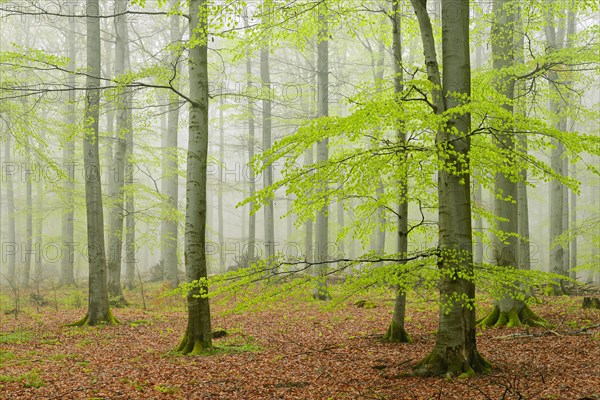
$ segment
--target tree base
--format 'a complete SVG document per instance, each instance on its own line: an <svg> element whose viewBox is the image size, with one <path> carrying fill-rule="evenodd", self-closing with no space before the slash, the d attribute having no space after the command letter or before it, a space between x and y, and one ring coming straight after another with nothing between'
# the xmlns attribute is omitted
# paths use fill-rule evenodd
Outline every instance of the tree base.
<svg viewBox="0 0 600 400"><path fill-rule="evenodd" d="M326 286L322 286L324 287L318 287L313 289L312 294L313 299L323 301L328 301L332 299L332 298L328 291Z"/></svg>
<svg viewBox="0 0 600 400"><path fill-rule="evenodd" d="M499 327L503 326L510 327L516 327L524 325L528 326L541 327L547 326L547 322L542 318L537 316L525 303L519 312L514 308L507 312L501 312L498 305L495 305L493 309L483 318L477 322L477 326L482 328L489 327Z"/></svg>
<svg viewBox="0 0 600 400"><path fill-rule="evenodd" d="M121 308L129 306L129 304L126 299L125 299L123 294L119 294L121 295L112 296L112 294L109 298L109 306L117 308Z"/></svg>
<svg viewBox="0 0 600 400"><path fill-rule="evenodd" d="M489 373L492 365L475 350L472 360L467 360L462 347L457 349L449 348L443 351L436 348L422 360L413 367L413 375L422 377L443 376L455 376L459 378L466 378L481 374Z"/></svg>
<svg viewBox="0 0 600 400"><path fill-rule="evenodd" d="M185 335L176 349L176 353L177 352L184 355L201 355L206 353L213 349L210 339L208 340L203 340L199 338L193 338L186 333Z"/></svg>
<svg viewBox="0 0 600 400"><path fill-rule="evenodd" d="M549 284L545 287L544 294L544 295L549 296L562 296L567 295L561 284Z"/></svg>
<svg viewBox="0 0 600 400"><path fill-rule="evenodd" d="M114 325L120 324L120 322L117 318L113 316L111 311L109 309L105 318L96 318L94 319L90 318L90 314L88 312L82 319L70 324L65 325L69 327L86 326L95 326L99 324L103 324Z"/></svg>
<svg viewBox="0 0 600 400"><path fill-rule="evenodd" d="M392 321L383 337L384 340L395 343L411 343L412 339L404 327Z"/></svg>

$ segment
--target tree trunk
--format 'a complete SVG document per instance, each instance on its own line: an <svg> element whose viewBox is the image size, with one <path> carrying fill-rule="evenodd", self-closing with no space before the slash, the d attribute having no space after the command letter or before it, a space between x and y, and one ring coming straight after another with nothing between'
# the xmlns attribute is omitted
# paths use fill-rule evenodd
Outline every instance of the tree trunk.
<svg viewBox="0 0 600 400"><path fill-rule="evenodd" d="M85 317L73 325L95 325L102 322L112 324L117 322L111 313L108 300L107 279L107 270L105 254L101 181L98 139L98 127L100 99L100 39L99 6L98 0L87 0L86 5L87 16L86 20L87 32L87 71L86 82L83 149L85 177L88 253L89 267L89 292L88 311Z"/></svg>
<svg viewBox="0 0 600 400"><path fill-rule="evenodd" d="M567 272L564 267L564 247L557 242L558 237L565 231L563 213L565 196L564 195L565 187L557 180L552 180L550 184L550 252L549 268L550 272L566 276ZM555 29L557 25L553 15L549 11L546 17L546 26L544 27L548 51L555 51L563 47L564 37L564 28ZM551 152L550 166L556 174L564 175L563 166L564 168L563 159L565 147L558 139L552 139L553 148ZM555 116L560 116L563 107L559 100L554 99L549 102L550 115ZM549 294L563 294L561 285L557 284L549 287ZM561 131L566 131L566 122L563 117L559 117L556 128ZM556 82L558 77L556 71L550 71L549 78Z"/></svg>
<svg viewBox="0 0 600 400"><path fill-rule="evenodd" d="M130 127L128 121L131 104L131 91L128 87L119 94L117 116L117 131L115 137L112 178L109 184L110 195L111 200L108 263L108 291L116 303L126 303L123 295L121 281L122 251L123 246L124 192L125 169L127 148L127 138ZM129 68L129 52L127 15L123 14L116 17L115 73L117 77L127 72ZM115 14L127 11L127 0L115 0Z"/></svg>
<svg viewBox="0 0 600 400"><path fill-rule="evenodd" d="M125 287L131 290L135 287L135 274L137 260L136 258L135 225L134 194L133 190L127 190L125 194L125 214L126 212L125 223L126 227L125 232L126 266L126 278ZM125 185L132 185L134 180L133 175L134 171L133 162L133 144L134 146L132 119L132 108L127 109L127 114L126 145Z"/></svg>
<svg viewBox="0 0 600 400"><path fill-rule="evenodd" d="M225 182L224 176L225 178L224 169L226 169L224 147L224 138L225 134L224 129L224 113L223 109L224 105L223 96L220 100L219 117L219 180L217 188L218 218L218 239L219 259L219 266L216 270L220 273L225 273L225 253L224 230L224 207L223 190Z"/></svg>
<svg viewBox="0 0 600 400"><path fill-rule="evenodd" d="M207 295L206 230L207 205L206 199L207 177L208 125L209 90L208 81L208 55L207 51L208 29L208 5L206 0L190 0L189 5L190 29L190 42L197 41L189 51L190 106L189 119L189 137L187 161L186 194L185 251L186 276L188 283L196 283L187 293L188 320L185 334L176 350L186 354L199 354L204 350L212 348L210 308Z"/></svg>
<svg viewBox="0 0 600 400"><path fill-rule="evenodd" d="M27 139L26 137L27 147L25 154L25 160L26 208L26 240L24 252L24 258L23 269L21 273L21 287L28 289L30 282L31 261L34 249L33 248L33 181L35 178L35 174L31 160L31 146L32 144L28 136ZM26 102L24 100L24 106L26 106Z"/></svg>
<svg viewBox="0 0 600 400"><path fill-rule="evenodd" d="M17 254L16 241L15 201L14 200L14 180L13 173L17 173L17 164L12 159L12 137L9 131L6 135L6 141L4 145L4 160L6 167L12 170L6 173L6 186L7 206L8 230L7 243L14 248L10 249L4 245L2 251L6 251L8 263L8 272L7 279L11 285L16 285L16 258Z"/></svg>
<svg viewBox="0 0 600 400"><path fill-rule="evenodd" d="M44 206L44 200L43 173L41 166L38 162L36 174L36 216L34 230L35 255L36 255L34 262L35 270L34 280L36 284L38 292L42 281L42 272L43 248L44 250L43 241ZM42 132L41 137L43 142L43 134Z"/></svg>
<svg viewBox="0 0 600 400"><path fill-rule="evenodd" d="M256 213L253 212L254 202L248 204L249 215L248 222L248 240L246 252L246 256L249 263L252 263L255 257L256 227ZM248 140L247 144L248 160L250 163L254 157L255 153L255 126L254 103L250 95L248 98ZM246 71L247 87L250 92L253 87L252 74L252 62L250 49L246 50ZM248 176L246 177L248 181L248 197L251 198L254 196L256 189L256 178L253 170L249 163L248 167ZM248 29L248 12L246 8L243 13L245 26Z"/></svg>
<svg viewBox="0 0 600 400"><path fill-rule="evenodd" d="M392 10L393 14L391 18L393 26L394 90L396 96L400 97L404 89L403 83L402 36L401 12L397 1L392 1ZM408 175L404 173L398 183L399 190L397 232L397 251L401 258L406 257L408 250L408 202L407 198L408 188ZM405 321L406 301L406 292L404 287L400 286L396 288L396 296L392 320L383 339L395 342L411 342L411 338L404 326ZM407 139L406 134L401 126L402 121L398 121L399 126L396 131L397 140L401 143L406 143ZM401 168L405 168L408 154L404 152L399 155Z"/></svg>
<svg viewBox="0 0 600 400"><path fill-rule="evenodd" d="M304 224L305 230L304 253L306 262L310 263L314 261L315 257L313 243L313 221L307 219ZM312 146L306 150L304 154L304 165L309 166L313 164L314 160L314 150Z"/></svg>
<svg viewBox="0 0 600 400"><path fill-rule="evenodd" d="M328 257L328 207L327 202L317 214L315 224L315 261L320 263L317 267L316 271L317 279L317 285L313 291L313 297L320 300L325 300L330 299L325 275L329 266L324 262ZM318 90L317 107L317 117L324 117L328 116L328 89L329 81L328 76L329 72L328 49L328 30L326 18L322 11L319 11L318 22L320 26L318 35L317 74L317 86ZM326 138L317 143L317 164L323 164L328 162L328 139ZM318 185L324 185L327 183L323 182Z"/></svg>
<svg viewBox="0 0 600 400"><path fill-rule="evenodd" d="M519 268L519 241L517 235L519 231L519 223L518 219L519 207L514 201L519 199L518 185L514 178L504 172L497 172L495 178L494 189L494 203L495 215L499 218L497 228L501 233L494 237L494 262L499 266L510 270ZM523 50L515 48L514 35L517 16L517 4L512 0L494 0L493 5L494 20L491 39L493 68L500 73L495 83L496 90L504 95L508 101L503 107L508 113L513 113L512 101L514 100L515 82L511 76L505 74L505 70L513 66L515 62L515 53ZM515 298L516 293L509 293L509 289L519 285L516 281L508 286L505 292L495 302L494 308L490 312L481 322L481 326L518 326L522 324L533 325L542 325L543 321L532 312L522 300ZM505 151L505 158L510 166L515 164L516 144L516 136L512 131L514 126L501 122L494 140L498 151Z"/></svg>
<svg viewBox="0 0 600 400"><path fill-rule="evenodd" d="M179 184L178 147L179 101L179 97L174 93L170 92L168 98L168 112L167 129L163 133L162 185L161 189L166 200L164 206L167 211L167 216L161 225L161 252L164 268L164 278L171 288L177 287L179 283L178 272L178 258L177 254L178 246L178 204L179 200L178 193ZM171 15L169 19L170 39L172 44L182 39L179 24L180 15ZM176 61L180 54L173 52L169 57L174 69L173 73L176 77L180 75L180 68ZM170 0L170 9L177 7L178 1Z"/></svg>
<svg viewBox="0 0 600 400"><path fill-rule="evenodd" d="M443 374L468 375L489 370L489 364L481 357L476 348L474 300L475 290L473 280L469 161L470 141L468 134L470 130L470 114L452 116L437 134L438 157L441 167L438 173L438 206L439 242L438 267L441 271L440 286L440 306L439 323L434 350L415 366L416 374L425 376ZM456 92L464 96L470 96L469 10L469 1L461 0L456 2L442 1L442 36L443 70L442 94L444 102L440 101L434 88L434 104L437 114L463 104L461 97L455 98L452 93ZM429 79L435 82L440 80L430 21L426 12L426 0L411 0L419 21Z"/></svg>
<svg viewBox="0 0 600 400"><path fill-rule="evenodd" d="M65 251L61 260L61 271L59 284L68 286L75 285L74 270L74 207L75 173L74 169L75 163L75 141L74 134L76 131L76 123L75 90L68 90L69 99L66 105L66 112L65 121L68 134L64 139L62 155L64 171L66 178L63 188L63 197L61 231ZM75 40L75 36L71 33L75 31L75 23L73 18L69 18L69 30L66 34L67 49L69 60L69 70L74 71L76 67L75 61L76 57ZM74 74L69 74L68 80L70 88L75 88L76 82Z"/></svg>
<svg viewBox="0 0 600 400"><path fill-rule="evenodd" d="M260 52L260 72L262 84L262 140L263 152L267 152L271 148L272 140L272 110L270 77L269 54L269 46L264 46ZM270 262L273 258L275 254L274 223L274 217L273 200L271 199L263 205L264 213L264 234L265 258ZM263 172L263 187L267 187L273 185L273 170L272 165L268 165Z"/></svg>

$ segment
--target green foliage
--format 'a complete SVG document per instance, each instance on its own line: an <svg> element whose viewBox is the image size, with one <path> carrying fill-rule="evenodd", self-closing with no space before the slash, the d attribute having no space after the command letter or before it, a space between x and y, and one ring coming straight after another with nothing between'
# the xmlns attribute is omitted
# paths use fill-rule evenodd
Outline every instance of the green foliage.
<svg viewBox="0 0 600 400"><path fill-rule="evenodd" d="M26 343L32 340L32 335L30 331L20 331L8 332L4 333L0 332L0 343L10 343L19 344Z"/></svg>
<svg viewBox="0 0 600 400"><path fill-rule="evenodd" d="M6 375L0 375L0 382L22 382L23 386L26 387L40 388L45 384L44 380L43 380L36 369L32 370L32 371L22 374L18 376Z"/></svg>

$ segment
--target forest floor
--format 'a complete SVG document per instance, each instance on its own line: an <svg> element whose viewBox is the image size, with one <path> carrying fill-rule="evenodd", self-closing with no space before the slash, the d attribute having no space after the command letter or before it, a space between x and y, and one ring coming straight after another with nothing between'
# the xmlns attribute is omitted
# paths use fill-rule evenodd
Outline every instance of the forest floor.
<svg viewBox="0 0 600 400"><path fill-rule="evenodd" d="M552 324L553 328L496 328L477 331L478 349L494 365L491 374L466 379L446 378L421 378L409 376L413 364L424 357L434 344L437 321L437 306L434 293L411 294L406 325L415 342L411 344L395 344L382 341L382 334L390 321L393 302L393 292L372 295L373 308L357 308L353 300L333 309L325 309L317 302L296 298L255 311L231 314L224 303L213 307L213 328L225 328L229 335L213 341L218 350L206 356L180 356L172 352L182 335L186 321L183 299L177 297L157 298L160 287L147 288L147 310L143 311L139 295L125 292L133 306L112 310L122 324L116 326L70 327L64 325L83 317L86 302L81 288L48 295L49 304L38 307L27 301L18 317L4 314L10 305L10 298L5 292L0 300L0 399L600 399L600 310L581 309L581 296L541 297L541 303L532 305L532 309ZM490 305L484 300L477 314L483 313Z"/></svg>

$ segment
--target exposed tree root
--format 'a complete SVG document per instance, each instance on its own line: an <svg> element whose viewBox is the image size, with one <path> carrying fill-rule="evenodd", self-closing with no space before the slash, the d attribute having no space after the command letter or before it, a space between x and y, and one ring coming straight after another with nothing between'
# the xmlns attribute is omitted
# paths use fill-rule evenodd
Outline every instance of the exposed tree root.
<svg viewBox="0 0 600 400"><path fill-rule="evenodd" d="M404 327L397 324L392 321L383 337L384 340L396 343L411 343L412 339Z"/></svg>
<svg viewBox="0 0 600 400"><path fill-rule="evenodd" d="M186 355L201 355L214 348L213 347L210 340L203 340L199 337L193 337L186 332L180 343L176 349L177 352Z"/></svg>
<svg viewBox="0 0 600 400"><path fill-rule="evenodd" d="M499 327L503 326L512 327L517 327L522 325L543 327L547 326L547 322L543 319L535 314L525 303L519 312L515 307L508 312L500 311L499 306L495 305L493 309L483 318L477 322L477 327L492 327L490 326Z"/></svg>
<svg viewBox="0 0 600 400"><path fill-rule="evenodd" d="M109 308L105 317L101 318L91 318L89 312L81 319L73 323L65 325L70 327L83 326L94 326L99 324L103 324L114 325L120 324L120 322L117 318L113 316L111 311Z"/></svg>
<svg viewBox="0 0 600 400"><path fill-rule="evenodd" d="M462 347L454 349L455 348L441 349L435 348L431 353L413 367L413 374L420 377L443 376L455 376L459 378L467 378L479 374L489 373L492 365L475 350L471 360L467 360L464 349Z"/></svg>

